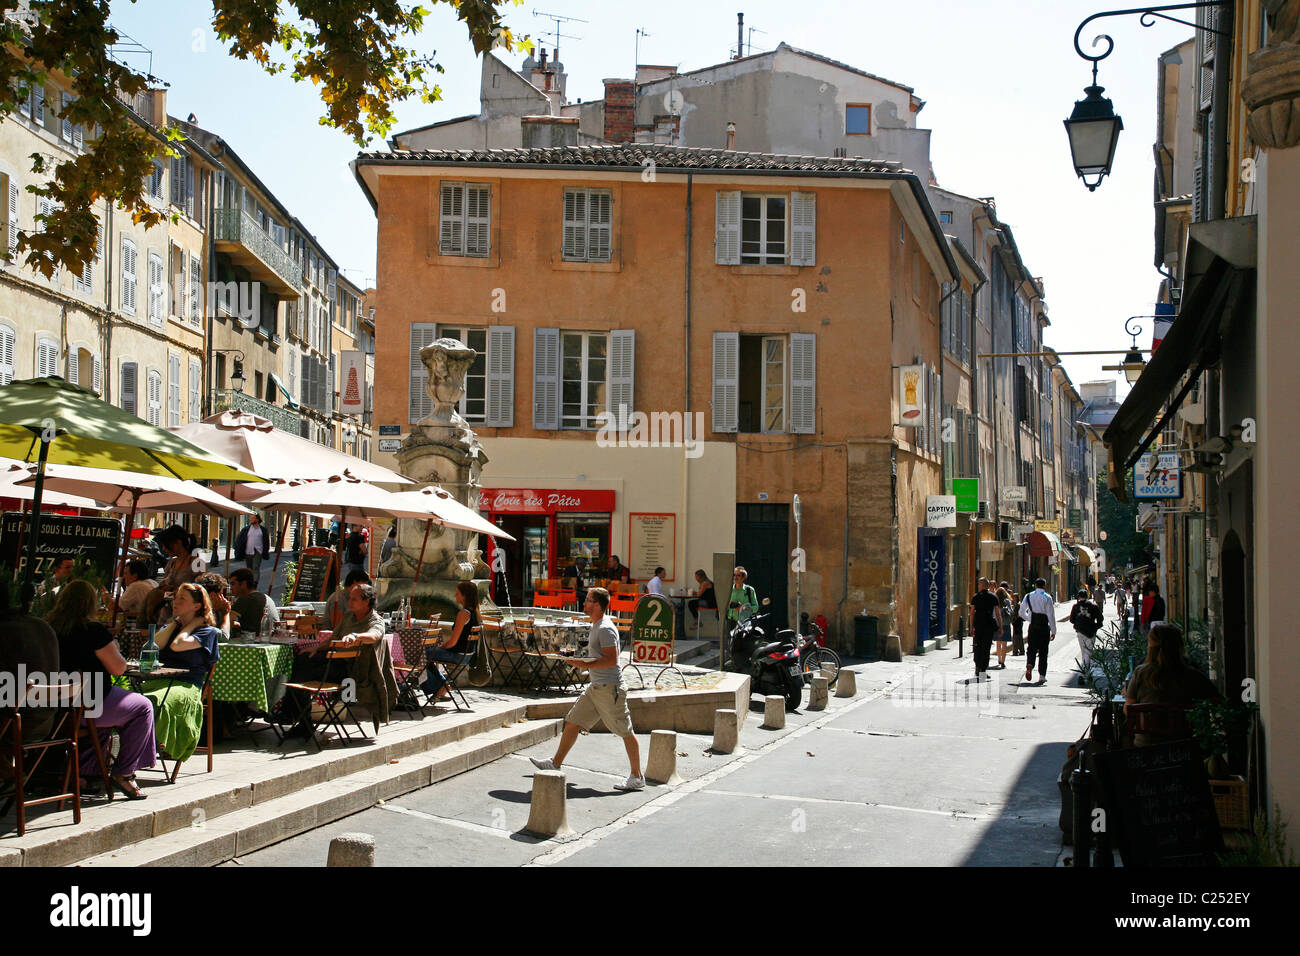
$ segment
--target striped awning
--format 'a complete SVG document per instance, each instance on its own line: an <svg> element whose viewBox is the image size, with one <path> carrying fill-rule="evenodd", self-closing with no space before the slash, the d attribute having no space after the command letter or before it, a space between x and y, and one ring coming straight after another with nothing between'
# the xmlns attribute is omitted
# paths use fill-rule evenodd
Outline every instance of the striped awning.
<svg viewBox="0 0 1300 956"><path fill-rule="evenodd" d="M1030 557L1048 557L1061 552L1061 545L1056 533L1043 531L1033 531L1027 535L1026 540Z"/></svg>

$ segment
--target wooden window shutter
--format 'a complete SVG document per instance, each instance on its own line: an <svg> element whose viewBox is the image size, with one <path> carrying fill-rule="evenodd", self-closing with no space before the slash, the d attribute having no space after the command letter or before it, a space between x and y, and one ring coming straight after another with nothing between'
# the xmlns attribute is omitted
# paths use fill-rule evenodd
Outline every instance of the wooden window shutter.
<svg viewBox="0 0 1300 956"><path fill-rule="evenodd" d="M587 258L586 246L587 230L586 208L587 191L582 189L564 189L563 198L562 259L580 261Z"/></svg>
<svg viewBox="0 0 1300 956"><path fill-rule="evenodd" d="M714 332L713 340L712 430L717 433L733 433L738 431L739 340L739 332Z"/></svg>
<svg viewBox="0 0 1300 956"><path fill-rule="evenodd" d="M488 328L486 364L487 368L485 425L492 427L513 427L514 394L514 366L515 330L513 326L493 326Z"/></svg>
<svg viewBox="0 0 1300 956"><path fill-rule="evenodd" d="M16 176L7 176L8 210L8 237L7 235L9 253L11 257L15 255L19 238L20 206L20 185Z"/></svg>
<svg viewBox="0 0 1300 956"><path fill-rule="evenodd" d="M202 371L201 363L197 359L191 358L189 362L189 422L198 422L202 416L201 401L202 381L201 383Z"/></svg>
<svg viewBox="0 0 1300 956"><path fill-rule="evenodd" d="M410 328L409 374L408 393L408 422L413 425L432 413L432 404L425 390L427 379L427 371L420 357L420 350L434 342L437 337L437 325L433 323L413 323Z"/></svg>
<svg viewBox="0 0 1300 956"><path fill-rule="evenodd" d="M560 333L558 328L538 328L534 330L533 383L533 427L538 430L557 430L560 426L560 379L561 373L560 350Z"/></svg>
<svg viewBox="0 0 1300 956"><path fill-rule="evenodd" d="M66 364L67 366L65 378L69 383L81 385L79 373L80 366L79 355L79 349L75 347L69 347L67 351Z"/></svg>
<svg viewBox="0 0 1300 956"><path fill-rule="evenodd" d="M798 266L814 266L816 257L815 243L816 225L816 194L808 192L793 192L791 196L790 209L790 264Z"/></svg>
<svg viewBox="0 0 1300 956"><path fill-rule="evenodd" d="M122 362L121 367L120 400L122 409L133 415L138 415L138 367L136 362Z"/></svg>
<svg viewBox="0 0 1300 956"><path fill-rule="evenodd" d="M150 369L147 378L147 421L156 426L161 426L162 391L162 375L156 370Z"/></svg>
<svg viewBox="0 0 1300 956"><path fill-rule="evenodd" d="M736 265L740 264L741 204L741 192L737 191L718 191L716 201L715 246L715 260L716 264Z"/></svg>
<svg viewBox="0 0 1300 956"><path fill-rule="evenodd" d="M60 97L60 103L61 123L60 136L63 141L70 144L73 142L74 134L74 128L72 122L63 115L72 101L72 98L66 93L62 93Z"/></svg>
<svg viewBox="0 0 1300 956"><path fill-rule="evenodd" d="M589 261L608 262L612 260L612 194L607 191L591 191L588 197L588 216L587 251Z"/></svg>
<svg viewBox="0 0 1300 956"><path fill-rule="evenodd" d="M470 185L466 187L465 208L465 256L485 257L489 255L490 238L490 187L483 185Z"/></svg>
<svg viewBox="0 0 1300 956"><path fill-rule="evenodd" d="M465 186L461 183L442 183L440 187L439 244L439 255L464 255L464 216Z"/></svg>
<svg viewBox="0 0 1300 956"><path fill-rule="evenodd" d="M611 330L609 345L609 384L607 410L616 422L619 431L627 431L634 408L635 330Z"/></svg>
<svg viewBox="0 0 1300 956"><path fill-rule="evenodd" d="M203 298L202 279L202 270L201 259L197 256L191 255L189 259L189 315L192 326L201 327L201 315Z"/></svg>
<svg viewBox="0 0 1300 956"><path fill-rule="evenodd" d="M57 342L52 339L39 339L37 345L37 378L58 375L58 356L59 348Z"/></svg>
<svg viewBox="0 0 1300 956"><path fill-rule="evenodd" d="M16 337L14 331L8 327L0 326L0 385L7 385L13 381L15 374L15 353Z"/></svg>
<svg viewBox="0 0 1300 956"><path fill-rule="evenodd" d="M790 392L789 431L793 434L814 434L816 430L816 334L791 333L790 338Z"/></svg>

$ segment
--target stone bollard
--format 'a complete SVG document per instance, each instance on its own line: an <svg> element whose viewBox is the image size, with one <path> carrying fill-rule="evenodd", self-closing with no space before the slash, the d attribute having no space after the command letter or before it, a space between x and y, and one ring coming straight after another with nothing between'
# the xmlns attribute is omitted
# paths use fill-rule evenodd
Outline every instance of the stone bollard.
<svg viewBox="0 0 1300 956"><path fill-rule="evenodd" d="M715 726L713 743L711 749L716 753L729 754L734 752L738 745L739 724L737 718L737 712L733 709L718 709L715 714Z"/></svg>
<svg viewBox="0 0 1300 956"><path fill-rule="evenodd" d="M882 659L889 662L901 662L903 658L902 653L902 644L901 637L896 634L889 634L886 638Z"/></svg>
<svg viewBox="0 0 1300 956"><path fill-rule="evenodd" d="M808 710L823 710L827 707L829 696L829 682L825 676L814 676L812 680Z"/></svg>
<svg viewBox="0 0 1300 956"><path fill-rule="evenodd" d="M375 867L375 843L373 835L357 832L349 832L332 839L328 848L327 867Z"/></svg>
<svg viewBox="0 0 1300 956"><path fill-rule="evenodd" d="M841 669L838 675L836 683L836 697L841 698L853 698L856 694L856 676L855 672L845 669Z"/></svg>
<svg viewBox="0 0 1300 956"><path fill-rule="evenodd" d="M530 815L524 830L544 837L568 837L574 834L567 821L565 774L561 771L539 770L533 774L533 787L530 804Z"/></svg>
<svg viewBox="0 0 1300 956"><path fill-rule="evenodd" d="M651 734L649 757L645 772L645 780L670 786L675 786L683 782L676 769L676 733L668 730L653 730Z"/></svg>
<svg viewBox="0 0 1300 956"><path fill-rule="evenodd" d="M830 668L824 667L819 670L820 676L826 677L829 682L833 682L836 677L836 672Z"/></svg>
<svg viewBox="0 0 1300 956"><path fill-rule="evenodd" d="M786 724L786 701L784 696L778 695L765 696L764 721L762 726L771 729L783 729Z"/></svg>

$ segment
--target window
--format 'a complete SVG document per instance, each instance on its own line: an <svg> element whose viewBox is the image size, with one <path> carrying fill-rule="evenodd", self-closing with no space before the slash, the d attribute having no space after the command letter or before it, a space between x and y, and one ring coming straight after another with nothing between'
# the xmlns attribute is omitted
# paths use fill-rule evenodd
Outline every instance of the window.
<svg viewBox="0 0 1300 956"><path fill-rule="evenodd" d="M201 315L203 291L202 286L202 267L200 257L191 254L189 258L189 316L191 325L197 328L201 326Z"/></svg>
<svg viewBox="0 0 1300 956"><path fill-rule="evenodd" d="M86 348L82 347L69 347L67 358L67 372L66 379L70 382L92 390L98 394L102 391L102 366L99 357Z"/></svg>
<svg viewBox="0 0 1300 956"><path fill-rule="evenodd" d="M150 323L159 326L164 325L165 313L165 301L166 293L163 261L161 255L155 252L150 252L148 261L149 271L149 295L148 314Z"/></svg>
<svg viewBox="0 0 1300 956"><path fill-rule="evenodd" d="M202 367L198 359L190 357L189 364L189 422L199 422L202 417L201 397L202 393Z"/></svg>
<svg viewBox="0 0 1300 956"><path fill-rule="evenodd" d="M606 411L608 356L608 337L606 333L564 332L561 337L561 428L597 428L596 416Z"/></svg>
<svg viewBox="0 0 1300 956"><path fill-rule="evenodd" d="M7 201L7 234L8 252L11 259L16 253L20 228L20 180L15 176L7 174L3 177L6 183Z"/></svg>
<svg viewBox="0 0 1300 956"><path fill-rule="evenodd" d="M122 361L120 368L119 402L122 409L132 415L138 415L138 367L136 363L131 361Z"/></svg>
<svg viewBox="0 0 1300 956"><path fill-rule="evenodd" d="M487 328L463 328L445 327L441 330L440 337L456 339L476 351L476 356L466 375L465 384L465 392L459 404L459 413L470 423L482 423L486 421L487 391Z"/></svg>
<svg viewBox="0 0 1300 956"><path fill-rule="evenodd" d="M443 182L440 188L439 255L486 257L489 253L490 203L490 188L487 184L453 183Z"/></svg>
<svg viewBox="0 0 1300 956"><path fill-rule="evenodd" d="M611 222L612 194L610 190L587 189L564 189L563 196L562 258L568 261L611 262Z"/></svg>
<svg viewBox="0 0 1300 956"><path fill-rule="evenodd" d="M51 337L42 336L37 339L36 360L36 378L58 375L58 366L59 344L57 340Z"/></svg>
<svg viewBox="0 0 1300 956"><path fill-rule="evenodd" d="M182 392L181 377L181 360L179 355L171 353L168 358L168 427L178 427L181 423L181 396Z"/></svg>
<svg viewBox="0 0 1300 956"><path fill-rule="evenodd" d="M61 114L61 140L75 148L80 148L83 144L83 132L81 126L72 122L66 118L67 109L75 102L75 97L63 92L61 96L62 109Z"/></svg>
<svg viewBox="0 0 1300 956"><path fill-rule="evenodd" d="M845 115L845 133L851 135L869 135L871 131L871 104L847 104Z"/></svg>
<svg viewBox="0 0 1300 956"><path fill-rule="evenodd" d="M939 219L941 224L949 225L953 223L953 212L945 210L939 213Z"/></svg>
<svg viewBox="0 0 1300 956"><path fill-rule="evenodd" d="M8 385L15 379L15 352L16 336L14 330L7 326L0 326L0 385Z"/></svg>
<svg viewBox="0 0 1300 956"><path fill-rule="evenodd" d="M137 279L136 246L134 242L124 236L122 242L121 309L125 312L133 315L136 310L136 293Z"/></svg>
<svg viewBox="0 0 1300 956"><path fill-rule="evenodd" d="M815 194L797 192L789 194L752 194L735 191L720 191L717 195L717 210L715 244L715 261L719 264L753 264L762 265L785 264L808 266L815 264L815 225L816 215Z"/></svg>
<svg viewBox="0 0 1300 956"><path fill-rule="evenodd" d="M161 201L163 197L164 167L160 161L155 159L153 162L153 168L145 183L147 192L150 197Z"/></svg>
<svg viewBox="0 0 1300 956"><path fill-rule="evenodd" d="M746 335L728 332L714 334L713 371L713 431L719 432L812 434L816 431L815 376L815 335L798 333L772 336Z"/></svg>
<svg viewBox="0 0 1300 956"><path fill-rule="evenodd" d="M147 375L147 412L146 419L149 424L161 427L162 401L162 375L155 369L149 369Z"/></svg>
<svg viewBox="0 0 1300 956"><path fill-rule="evenodd" d="M171 181L170 200L172 204L178 206L188 215L192 216L194 212L194 169L187 154L171 158Z"/></svg>

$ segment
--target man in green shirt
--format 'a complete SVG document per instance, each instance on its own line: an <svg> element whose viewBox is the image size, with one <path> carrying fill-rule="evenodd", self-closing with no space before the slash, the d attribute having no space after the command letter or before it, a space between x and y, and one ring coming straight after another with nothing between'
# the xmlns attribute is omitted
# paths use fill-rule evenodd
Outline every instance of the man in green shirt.
<svg viewBox="0 0 1300 956"><path fill-rule="evenodd" d="M747 577L747 572L745 568L738 566L733 570L733 585L728 603L727 619L729 627L733 627L740 621L759 609L759 603L754 588L746 583Z"/></svg>

